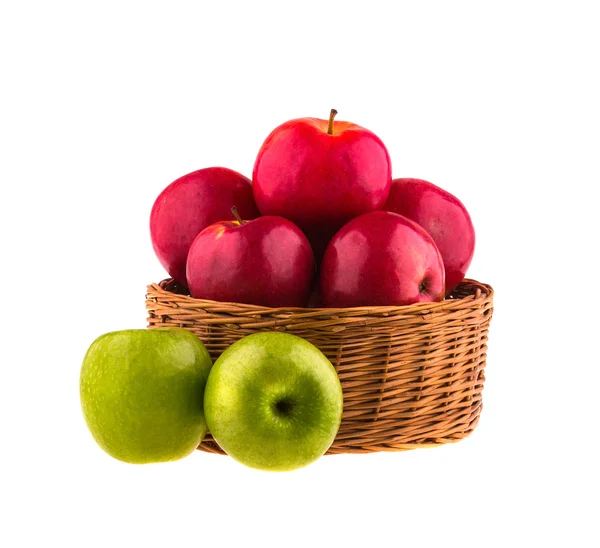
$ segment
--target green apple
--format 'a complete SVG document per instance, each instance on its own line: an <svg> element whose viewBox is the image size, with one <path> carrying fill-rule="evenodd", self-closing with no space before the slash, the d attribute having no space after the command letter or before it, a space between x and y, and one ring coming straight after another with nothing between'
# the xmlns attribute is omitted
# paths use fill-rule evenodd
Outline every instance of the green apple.
<svg viewBox="0 0 600 548"><path fill-rule="evenodd" d="M225 350L215 363L210 373L205 390L204 409L209 430L222 449L236 460L252 468L274 471L286 471L304 467L322 456L331 445L338 431L342 417L343 401L342 389L336 372L330 361L313 345L300 337L280 332L263 332L244 337Z"/></svg>
<svg viewBox="0 0 600 548"><path fill-rule="evenodd" d="M146 463L172 461L184 457L194 451L202 440L207 430L203 409L203 397L205 385L212 363L206 348L192 332L178 328L136 329L112 332L102 335L92 343L83 360L80 379L80 396L83 413L88 427L97 443L112 457L130 463Z"/></svg>

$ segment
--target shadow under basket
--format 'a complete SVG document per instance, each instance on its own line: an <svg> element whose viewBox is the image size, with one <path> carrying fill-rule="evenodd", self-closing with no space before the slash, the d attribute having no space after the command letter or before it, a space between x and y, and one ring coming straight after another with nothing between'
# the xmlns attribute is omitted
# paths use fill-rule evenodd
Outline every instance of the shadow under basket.
<svg viewBox="0 0 600 548"><path fill-rule="evenodd" d="M276 308L194 299L172 279L147 286L146 304L149 328L176 326L191 330L202 340L214 361L231 344L249 334L264 331L283 331L302 337L317 346L332 362L340 378L344 397L344 407L341 427L327 454L397 451L450 443L467 437L477 425L481 411L488 333L493 307L493 289L488 285L466 278L449 298L441 302L403 306L346 308L342 309ZM224 453L208 433L198 449L214 453Z"/></svg>

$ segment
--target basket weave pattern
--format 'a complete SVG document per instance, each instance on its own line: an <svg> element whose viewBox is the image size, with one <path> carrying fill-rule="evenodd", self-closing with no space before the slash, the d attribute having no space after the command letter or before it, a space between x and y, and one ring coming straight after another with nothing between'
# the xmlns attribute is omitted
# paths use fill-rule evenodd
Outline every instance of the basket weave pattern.
<svg viewBox="0 0 600 548"><path fill-rule="evenodd" d="M481 410L488 331L493 309L493 291L490 286L473 280L464 280L450 298L438 303L422 303L408 306L368 307L337 309L268 308L250 305L195 299L185 294L171 279L147 287L148 328L175 326L191 330L202 340L214 360L232 343L249 334L269 330L284 331L306 339L315 345L330 359L339 375L344 395L343 419L338 434L328 453L362 453L378 451L397 451L458 441L471 433L478 422ZM215 453L223 452L208 433L199 449Z"/></svg>

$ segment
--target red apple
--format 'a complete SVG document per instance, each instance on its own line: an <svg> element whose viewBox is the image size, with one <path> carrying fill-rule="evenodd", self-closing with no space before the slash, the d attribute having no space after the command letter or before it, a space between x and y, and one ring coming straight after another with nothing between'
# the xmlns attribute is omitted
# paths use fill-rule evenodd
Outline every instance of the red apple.
<svg viewBox="0 0 600 548"><path fill-rule="evenodd" d="M236 204L242 216L247 219L254 219L260 215L253 198L251 181L239 173L229 169L220 167L210 167L187 174L173 182L163 190L154 203L150 218L150 229L153 248L159 260L170 276L181 283L185 283L186 260L190 246L197 235L206 227L216 222L231 218L231 207Z"/></svg>
<svg viewBox="0 0 600 548"><path fill-rule="evenodd" d="M393 179L389 197L383 209L400 214L414 221L426 230L434 240L441 254L445 267L446 295L450 294L463 279L472 260L475 244L475 232L470 216L463 204L453 195L428 181L411 178Z"/></svg>
<svg viewBox="0 0 600 548"><path fill-rule="evenodd" d="M273 307L303 307L308 299L315 270L313 254L308 240L299 228L290 221L279 216L266 216L243 222L234 209L237 220L218 222L204 229L195 239L190 248L187 263L187 278L191 295L196 298L251 304Z"/></svg>
<svg viewBox="0 0 600 548"><path fill-rule="evenodd" d="M334 236L327 248L321 265L320 278L320 289L321 301L325 307L337 307L405 305L420 302L441 301L444 296L444 269L441 256L432 238L425 230L409 219L391 212L379 211L365 214L350 221Z"/></svg>
<svg viewBox="0 0 600 548"><path fill-rule="evenodd" d="M283 216L298 225L308 237L319 260L329 240L337 230L354 217L381 208L387 199L391 182L391 168L389 154L382 141L369 130L349 122L333 122L336 111L332 109L329 121L315 118L301 118L288 121L273 130L262 145L255 162L253 173L253 189L256 202L261 214Z"/></svg>

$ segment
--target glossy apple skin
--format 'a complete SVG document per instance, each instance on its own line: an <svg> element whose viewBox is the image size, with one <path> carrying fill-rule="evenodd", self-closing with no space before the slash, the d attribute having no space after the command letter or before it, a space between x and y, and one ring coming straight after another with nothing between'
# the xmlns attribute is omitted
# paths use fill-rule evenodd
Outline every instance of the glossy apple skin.
<svg viewBox="0 0 600 548"><path fill-rule="evenodd" d="M174 279L185 284L186 262L189 249L196 236L206 227L216 222L231 219L231 208L235 205L243 219L254 219L260 215L253 198L251 181L239 173L229 169L220 167L210 167L187 174L168 185L157 198L151 210L150 223L150 231L153 248L161 264Z"/></svg>
<svg viewBox="0 0 600 548"><path fill-rule="evenodd" d="M475 245L475 233L471 218L464 205L455 196L430 182L423 180L411 178L401 178L392 180L392 187L387 201L383 209L400 214L414 221L426 230L433 238L441 254L445 267L446 295L449 295L464 278L473 256Z"/></svg>
<svg viewBox="0 0 600 548"><path fill-rule="evenodd" d="M256 202L261 214L283 216L298 225L308 237L318 262L328 242L335 232L351 219L364 213L380 209L387 199L391 183L391 166L389 154L383 142L369 130L348 122L334 122L332 136L327 133L328 121L314 118L301 118L286 122L272 131L263 144L257 156L253 171L253 189Z"/></svg>
<svg viewBox="0 0 600 548"><path fill-rule="evenodd" d="M320 269L320 296L324 307L388 306L438 301L444 298L444 269L441 256L433 240L425 230L409 219L391 212L378 211L365 214L350 221L333 237L326 250Z"/></svg>
<svg viewBox="0 0 600 548"><path fill-rule="evenodd" d="M188 257L186 274L191 295L196 298L260 305L270 307L303 307L308 299L315 270L314 257L308 240L298 227L284 218L275 216L266 216L244 222L240 225L238 221L226 221L215 223L201 232L191 245Z"/></svg>
<svg viewBox="0 0 600 548"><path fill-rule="evenodd" d="M271 331L251 334L236 342L224 351L211 369L204 396L206 418L209 430L222 449L234 459L252 468L268 471L291 471L308 465L323 455L331 445L339 429L343 411L343 393L339 378L333 366L320 350L306 340L291 334Z"/></svg>
<svg viewBox="0 0 600 548"><path fill-rule="evenodd" d="M88 427L99 446L111 456L121 461L140 464L178 460L192 453L199 445L207 431L203 407L203 396L212 361L208 352L200 340L191 332L181 328L159 328L155 329L133 329L107 333L97 338L89 348L83 361L80 377L80 395L83 414Z"/></svg>

